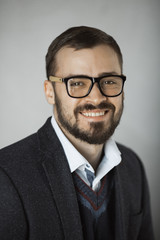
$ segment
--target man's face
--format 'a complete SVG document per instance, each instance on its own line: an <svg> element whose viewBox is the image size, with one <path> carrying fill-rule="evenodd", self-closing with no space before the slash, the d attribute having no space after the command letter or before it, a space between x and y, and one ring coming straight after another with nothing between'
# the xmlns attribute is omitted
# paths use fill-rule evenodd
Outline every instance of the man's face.
<svg viewBox="0 0 160 240"><path fill-rule="evenodd" d="M102 95L98 87L97 83L93 86L92 90L88 96L78 99L69 97L67 93L65 83L55 83L54 88L54 114L57 122L67 137L72 136L90 144L103 144L113 133L119 122L123 109L123 94L116 97L107 97ZM109 46L103 45L99 45L90 49L76 50L72 48L65 47L59 51L56 57L57 69L55 76L64 78L69 76L82 75L93 77L98 77L109 73L121 75L121 68L116 53Z"/></svg>

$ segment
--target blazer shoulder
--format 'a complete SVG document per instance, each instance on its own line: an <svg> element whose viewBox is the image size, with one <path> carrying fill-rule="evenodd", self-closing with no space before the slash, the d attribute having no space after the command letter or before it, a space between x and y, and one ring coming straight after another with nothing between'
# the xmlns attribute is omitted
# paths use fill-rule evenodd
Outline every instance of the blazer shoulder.
<svg viewBox="0 0 160 240"><path fill-rule="evenodd" d="M38 131L27 137L0 150L0 167L6 167L11 169L11 168L15 169L16 168L20 165L26 166L25 164L29 165L28 164L32 165L38 161L42 161L44 153L43 149L45 145L46 146L51 145L51 150L53 147L54 137L52 136L53 134L54 136L52 126L51 128L50 118L48 118L46 122ZM49 141L50 137L52 139Z"/></svg>
<svg viewBox="0 0 160 240"><path fill-rule="evenodd" d="M141 162L141 159L140 158L135 151L128 147L119 143L117 143L118 149L120 150L122 157L123 157L128 160L132 160L132 159L136 161Z"/></svg>
<svg viewBox="0 0 160 240"><path fill-rule="evenodd" d="M135 172L135 174L139 172L141 175L143 171L144 173L144 167L142 162L138 155L130 148L127 147L119 143L117 143L117 145L121 153L122 159L122 164L119 164L123 167L127 168L128 171Z"/></svg>
<svg viewBox="0 0 160 240"><path fill-rule="evenodd" d="M11 162L14 162L15 165L15 160L24 159L24 156L28 155L28 153L33 154L38 147L38 141L37 134L35 133L19 141L1 149L0 152L0 166L11 164Z"/></svg>

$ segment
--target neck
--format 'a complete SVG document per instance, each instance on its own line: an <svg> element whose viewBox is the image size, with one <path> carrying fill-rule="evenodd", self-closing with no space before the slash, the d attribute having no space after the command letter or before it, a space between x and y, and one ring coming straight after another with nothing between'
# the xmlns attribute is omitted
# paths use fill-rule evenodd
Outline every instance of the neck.
<svg viewBox="0 0 160 240"><path fill-rule="evenodd" d="M71 143L75 146L75 147L85 158L91 165L95 171L96 171L100 162L101 162L103 150L103 145L97 145L87 144L86 142L82 142L82 141L76 144Z"/></svg>

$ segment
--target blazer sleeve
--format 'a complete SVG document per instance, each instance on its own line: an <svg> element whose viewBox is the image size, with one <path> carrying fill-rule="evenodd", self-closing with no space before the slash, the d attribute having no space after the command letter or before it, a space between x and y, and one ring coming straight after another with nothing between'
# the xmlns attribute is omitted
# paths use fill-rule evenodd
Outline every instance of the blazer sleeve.
<svg viewBox="0 0 160 240"><path fill-rule="evenodd" d="M0 170L0 239L3 240L23 240L27 239L27 223L25 215L20 197L12 181L6 173L1 167Z"/></svg>
<svg viewBox="0 0 160 240"><path fill-rule="evenodd" d="M144 168L141 161L140 161L142 172L143 186L142 203L143 205L142 220L140 231L138 238L138 240L153 240L155 239L154 236L152 222L151 210L150 205L150 197L148 184Z"/></svg>
<svg viewBox="0 0 160 240"><path fill-rule="evenodd" d="M124 216L126 233L126 239L145 240L154 240L151 212L150 203L150 197L148 184L146 175L144 167L142 162L135 152L128 148L122 145L118 144L118 146L122 155L122 163L118 166L119 170L119 175L121 180L121 184L123 197Z"/></svg>

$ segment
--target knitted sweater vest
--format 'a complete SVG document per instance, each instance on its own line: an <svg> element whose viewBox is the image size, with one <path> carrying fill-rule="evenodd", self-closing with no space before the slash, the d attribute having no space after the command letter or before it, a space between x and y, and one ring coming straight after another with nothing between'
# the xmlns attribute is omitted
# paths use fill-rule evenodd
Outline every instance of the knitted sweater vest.
<svg viewBox="0 0 160 240"><path fill-rule="evenodd" d="M114 231L115 211L115 207L114 186L113 171L110 171L102 180L100 190L97 192L93 191L79 176L77 173L73 172L73 178L78 200L79 207L82 225L84 237L85 240L114 240Z"/></svg>

